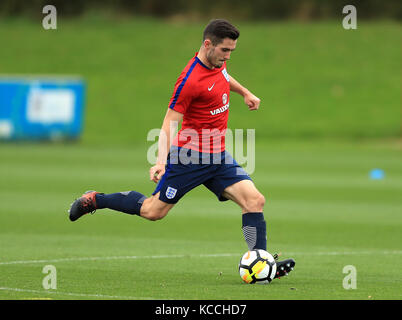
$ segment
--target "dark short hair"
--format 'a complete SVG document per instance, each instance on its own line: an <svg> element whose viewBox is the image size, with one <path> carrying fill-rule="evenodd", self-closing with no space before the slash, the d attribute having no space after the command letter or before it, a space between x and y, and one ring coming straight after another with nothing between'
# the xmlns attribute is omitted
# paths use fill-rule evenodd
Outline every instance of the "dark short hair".
<svg viewBox="0 0 402 320"><path fill-rule="evenodd" d="M207 38L211 40L212 44L215 46L222 42L224 38L229 38L235 41L239 37L240 33L238 29L230 23L223 19L216 19L210 21L204 30L203 36L203 40L207 39Z"/></svg>

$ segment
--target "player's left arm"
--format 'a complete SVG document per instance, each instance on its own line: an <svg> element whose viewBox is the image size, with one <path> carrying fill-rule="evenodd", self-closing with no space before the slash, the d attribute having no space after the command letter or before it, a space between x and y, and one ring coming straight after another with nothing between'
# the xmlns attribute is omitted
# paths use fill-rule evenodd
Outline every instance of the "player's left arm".
<svg viewBox="0 0 402 320"><path fill-rule="evenodd" d="M256 110L259 108L261 100L253 94L246 88L243 86L236 80L231 76L229 74L230 84L230 90L235 92L243 96L245 104L249 107L249 110Z"/></svg>

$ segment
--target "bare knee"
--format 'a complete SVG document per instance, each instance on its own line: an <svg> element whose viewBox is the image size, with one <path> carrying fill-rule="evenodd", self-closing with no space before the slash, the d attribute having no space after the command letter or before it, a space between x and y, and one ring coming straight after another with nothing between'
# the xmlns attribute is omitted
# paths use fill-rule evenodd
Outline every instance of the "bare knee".
<svg viewBox="0 0 402 320"><path fill-rule="evenodd" d="M163 219L166 215L159 211L150 211L149 213L148 211L146 215L141 214L141 216L142 216L147 219L151 221L157 221Z"/></svg>
<svg viewBox="0 0 402 320"><path fill-rule="evenodd" d="M168 205L163 203L155 198L149 198L144 201L144 202L141 208L140 215L142 217L148 220L153 221L157 221L163 219L167 214L173 205Z"/></svg>
<svg viewBox="0 0 402 320"><path fill-rule="evenodd" d="M247 212L261 212L263 211L266 200L264 196L260 193L258 192L247 198L244 210Z"/></svg>
<svg viewBox="0 0 402 320"><path fill-rule="evenodd" d="M151 208L147 210L141 210L141 217L151 221L157 221L163 219L167 214L169 210L167 209L157 209Z"/></svg>

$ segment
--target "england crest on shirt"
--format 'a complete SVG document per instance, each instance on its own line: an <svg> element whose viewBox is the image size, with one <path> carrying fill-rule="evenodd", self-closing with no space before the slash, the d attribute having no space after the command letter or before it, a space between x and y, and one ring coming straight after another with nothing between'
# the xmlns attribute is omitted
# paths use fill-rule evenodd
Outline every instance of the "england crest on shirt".
<svg viewBox="0 0 402 320"><path fill-rule="evenodd" d="M173 199L175 196L177 192L177 189L173 188L169 186L166 191L166 197L169 199Z"/></svg>

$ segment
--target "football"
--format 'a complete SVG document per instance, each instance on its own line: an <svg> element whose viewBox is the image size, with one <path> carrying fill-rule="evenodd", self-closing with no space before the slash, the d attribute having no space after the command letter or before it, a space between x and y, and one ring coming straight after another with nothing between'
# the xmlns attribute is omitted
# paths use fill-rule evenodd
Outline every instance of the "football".
<svg viewBox="0 0 402 320"><path fill-rule="evenodd" d="M247 252L243 255L240 261L239 266L239 270L240 276L245 283L252 284L256 283L261 284L268 284L274 279L276 272L276 263L274 258L271 254L264 250L260 249L256 249Z"/></svg>

